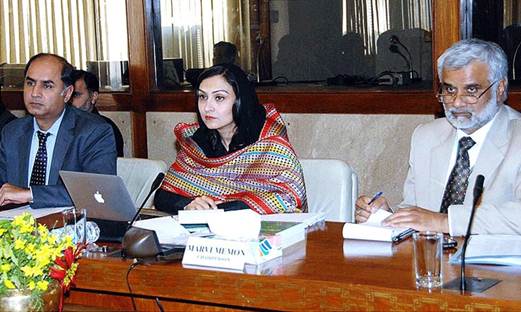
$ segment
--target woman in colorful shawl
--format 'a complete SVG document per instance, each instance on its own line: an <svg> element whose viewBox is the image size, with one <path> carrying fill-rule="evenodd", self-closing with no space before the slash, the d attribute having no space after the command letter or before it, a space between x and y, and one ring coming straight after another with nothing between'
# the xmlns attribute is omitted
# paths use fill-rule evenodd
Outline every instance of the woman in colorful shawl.
<svg viewBox="0 0 521 312"><path fill-rule="evenodd" d="M220 64L205 70L199 77L196 89L196 99L198 123L180 123L175 127L174 132L180 149L174 162L168 171L161 188L156 192L154 203L157 209L174 214L183 209L190 210L214 209L219 208L227 210L251 209L261 214L267 214L304 211L306 206L306 196L301 165L288 139L284 122L274 106L269 104L263 106L259 103L254 87L240 68L230 64Z"/></svg>

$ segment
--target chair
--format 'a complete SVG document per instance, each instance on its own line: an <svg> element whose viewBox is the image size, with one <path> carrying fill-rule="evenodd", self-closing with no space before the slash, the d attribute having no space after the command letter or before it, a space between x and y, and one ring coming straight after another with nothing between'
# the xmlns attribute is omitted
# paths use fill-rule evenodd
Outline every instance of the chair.
<svg viewBox="0 0 521 312"><path fill-rule="evenodd" d="M354 206L358 193L358 179L356 174L351 167L341 160L329 159L300 159L303 170L309 212L325 212L327 221L333 221L350 222L353 218Z"/></svg>
<svg viewBox="0 0 521 312"><path fill-rule="evenodd" d="M153 160L137 158L117 158L117 175L122 178L136 207L139 207L149 192L153 182L159 172L166 172L167 166L163 160ZM149 208L153 206L153 196L151 196L144 207Z"/></svg>

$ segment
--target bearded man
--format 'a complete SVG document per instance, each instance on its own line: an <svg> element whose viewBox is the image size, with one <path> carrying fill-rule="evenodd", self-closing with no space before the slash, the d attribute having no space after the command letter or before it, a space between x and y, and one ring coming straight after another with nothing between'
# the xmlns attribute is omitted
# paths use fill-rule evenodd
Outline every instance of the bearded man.
<svg viewBox="0 0 521 312"><path fill-rule="evenodd" d="M474 218L472 232L476 234L521 234L521 114L504 104L507 98L508 76L508 63L505 53L497 44L476 39L458 41L438 58L437 67L441 86L437 97L444 107L446 117L418 126L412 135L408 174L404 185L403 200L396 208L397 212L385 219L383 225L449 233L453 235L463 235L466 231L472 207L474 182L479 174L485 177L484 192ZM370 198L361 195L356 204L356 222L364 222L377 209L391 210L387 201L383 196L369 204Z"/></svg>

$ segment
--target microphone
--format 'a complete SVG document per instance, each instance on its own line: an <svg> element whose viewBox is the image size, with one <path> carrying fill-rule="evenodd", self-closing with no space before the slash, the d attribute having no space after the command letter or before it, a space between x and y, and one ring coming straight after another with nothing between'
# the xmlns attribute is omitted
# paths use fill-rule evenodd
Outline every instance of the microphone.
<svg viewBox="0 0 521 312"><path fill-rule="evenodd" d="M137 211L133 218L131 220L128 225L127 230L130 229L135 221L136 221L149 198L154 191L160 187L165 176L163 172L160 172L156 177L151 186L151 188L148 194L145 199L142 203L140 207Z"/></svg>
<svg viewBox="0 0 521 312"><path fill-rule="evenodd" d="M459 279L455 279L443 286L443 288L456 290L459 289L462 294L466 291L480 293L500 282L496 279L489 279L473 277L467 278L465 276L465 258L466 250L471 233L475 212L480 203L480 200L484 189L483 185L485 179L483 175L478 175L476 178L473 193L473 204L461 252L460 256L461 258L460 277Z"/></svg>
<svg viewBox="0 0 521 312"><path fill-rule="evenodd" d="M412 61L412 56L410 52L406 46L399 40L398 36L394 35L393 34L390 38L390 43L393 45L399 45L405 50L408 55L410 61Z"/></svg>
<svg viewBox="0 0 521 312"><path fill-rule="evenodd" d="M157 235L155 231L133 227L133 225L139 216L145 204L153 192L160 187L165 175L161 172L157 176L152 184L150 191L132 219L129 223L122 240L122 257L143 258L147 258L154 257L163 252L162 251Z"/></svg>
<svg viewBox="0 0 521 312"><path fill-rule="evenodd" d="M479 174L476 179L475 184L473 191L473 204L465 237L462 249L461 256L460 281L460 291L464 292L466 288L465 271L465 258L466 250L471 233L474 215L480 199L483 192L484 176Z"/></svg>
<svg viewBox="0 0 521 312"><path fill-rule="evenodd" d="M512 61L512 79L515 80L517 79L516 70L516 64L517 56L519 49L521 46L521 40L517 45L515 49L515 50Z"/></svg>
<svg viewBox="0 0 521 312"><path fill-rule="evenodd" d="M410 79L413 79L414 77L413 73L416 72L413 70L412 61L412 56L408 48L399 40L398 36L394 35L392 35L389 39L389 43L390 41L391 45L389 48L391 52L399 54L404 60L405 58L409 71L408 75ZM407 54L408 58L403 54L400 52L398 46L400 46Z"/></svg>
<svg viewBox="0 0 521 312"><path fill-rule="evenodd" d="M389 47L389 49L391 52L399 55L404 59L409 70L409 72L412 72L412 67L411 63L407 57L401 52L396 44L391 44Z"/></svg>

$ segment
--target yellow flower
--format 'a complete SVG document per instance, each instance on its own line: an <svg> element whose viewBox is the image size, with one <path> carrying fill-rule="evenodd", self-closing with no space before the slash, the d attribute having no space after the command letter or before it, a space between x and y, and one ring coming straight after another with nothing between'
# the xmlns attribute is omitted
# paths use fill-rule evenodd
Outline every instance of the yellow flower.
<svg viewBox="0 0 521 312"><path fill-rule="evenodd" d="M6 231L6 229L0 228L0 236L2 236Z"/></svg>
<svg viewBox="0 0 521 312"><path fill-rule="evenodd" d="M14 289L15 287L15 286L12 281L11 281L7 279L4 280L4 285L9 289Z"/></svg>
<svg viewBox="0 0 521 312"><path fill-rule="evenodd" d="M24 275L28 277L32 277L39 276L43 274L42 268L37 266L33 267L27 266L25 266L21 268L22 272L24 272Z"/></svg>
<svg viewBox="0 0 521 312"><path fill-rule="evenodd" d="M24 248L25 244L25 242L24 241L20 239L16 239L15 241L14 248L18 250Z"/></svg>
<svg viewBox="0 0 521 312"><path fill-rule="evenodd" d="M42 291L46 291L48 288L48 286L49 282L44 280L42 281L38 281L37 284L37 288Z"/></svg>
<svg viewBox="0 0 521 312"><path fill-rule="evenodd" d="M30 282L29 280L28 288L31 290L33 290L36 286L35 282L32 280Z"/></svg>
<svg viewBox="0 0 521 312"><path fill-rule="evenodd" d="M0 271L3 273L6 273L10 271L12 266L10 265L12 264L7 263L6 264L2 264L0 267Z"/></svg>
<svg viewBox="0 0 521 312"><path fill-rule="evenodd" d="M24 250L26 254L30 255L34 253L35 252L35 248L36 248L34 244L32 243L30 243L26 245L25 250Z"/></svg>

